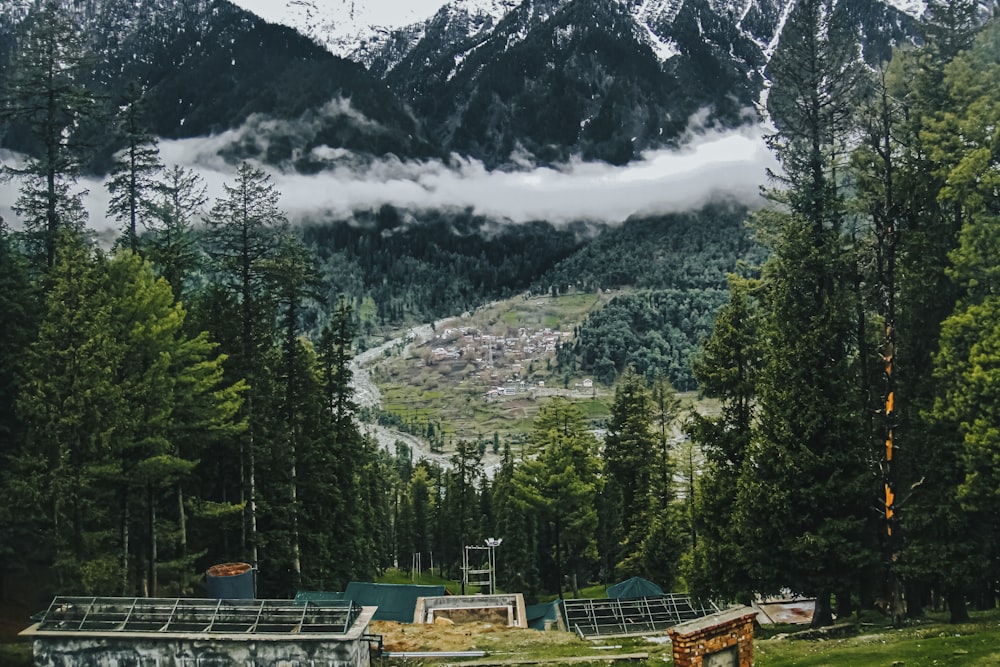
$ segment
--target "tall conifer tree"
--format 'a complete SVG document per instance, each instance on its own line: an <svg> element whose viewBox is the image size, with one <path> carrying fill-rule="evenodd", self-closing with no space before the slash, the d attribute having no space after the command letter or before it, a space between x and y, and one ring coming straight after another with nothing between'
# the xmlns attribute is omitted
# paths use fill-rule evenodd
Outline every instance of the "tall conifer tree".
<svg viewBox="0 0 1000 667"><path fill-rule="evenodd" d="M712 417L693 412L684 429L702 451L705 461L695 492L696 511L692 529L698 538L692 549L687 579L695 593L709 597L749 600L753 589L745 556L741 550L733 550L731 545L741 543L736 515L738 481L747 461L754 423L757 374L759 370L761 349L758 333L758 311L753 292L755 283L749 280L730 276L730 300L718 313L711 335L694 361L693 369L703 395L721 401L720 415Z"/></svg>
<svg viewBox="0 0 1000 667"><path fill-rule="evenodd" d="M56 260L56 248L61 229L81 234L86 217L81 201L81 193L74 191L84 148L77 139L76 129L83 118L96 117L98 110L95 95L83 85L82 78L88 66L81 35L57 0L45 0L27 20L14 61L0 112L2 118L27 128L32 137L31 154L23 168L6 167L6 171L21 179L20 195L13 209L23 220L24 232L33 256L42 267L51 268Z"/></svg>
<svg viewBox="0 0 1000 667"><path fill-rule="evenodd" d="M267 393L269 367L265 362L273 341L274 295L270 268L279 248L279 242L287 227L286 218L278 206L279 193L265 171L243 162L238 169L234 184L224 186L225 192L215 203L206 221L208 253L213 261L216 277L238 307L239 316L238 349L231 351L237 373L248 381L250 388L244 404L248 425L246 437L240 449L241 473L240 494L246 508L242 545L246 557L256 566L259 556L257 531L259 498L256 461L260 451L269 445L264 437L268 413L274 406Z"/></svg>
<svg viewBox="0 0 1000 667"><path fill-rule="evenodd" d="M814 626L832 623L831 596L836 591L842 604L851 598L842 591L856 587L856 573L871 559L867 530L872 496L858 392L856 321L851 277L853 262L845 233L845 211L840 185L852 113L857 103L860 74L856 39L841 4L825 0L804 0L796 5L782 35L783 46L769 64L773 84L767 105L778 132L768 139L784 170L776 179L783 187L771 195L782 208L759 214L756 225L773 252L763 270L761 335L766 341L757 388L760 417L740 483L739 514L751 554L752 570L761 590L787 588L817 596Z"/></svg>
<svg viewBox="0 0 1000 667"><path fill-rule="evenodd" d="M162 170L156 138L144 126L143 90L135 83L130 81L123 101L119 107L117 119L118 133L125 145L115 156L107 187L111 196L107 214L122 223L120 243L135 252L139 251L138 237L141 217L149 210L149 200L154 191L156 174Z"/></svg>

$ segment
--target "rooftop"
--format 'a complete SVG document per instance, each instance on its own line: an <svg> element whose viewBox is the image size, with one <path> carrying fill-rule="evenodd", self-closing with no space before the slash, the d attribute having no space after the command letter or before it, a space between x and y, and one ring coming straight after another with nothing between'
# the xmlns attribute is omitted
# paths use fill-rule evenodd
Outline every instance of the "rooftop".
<svg viewBox="0 0 1000 667"><path fill-rule="evenodd" d="M59 596L54 599L38 622L21 634L31 636L175 636L180 635L212 638L249 639L287 639L289 634L301 639L337 637L344 638L362 633L375 608L362 607L349 600L323 600L299 602L288 600L230 600L171 598L68 597Z"/></svg>

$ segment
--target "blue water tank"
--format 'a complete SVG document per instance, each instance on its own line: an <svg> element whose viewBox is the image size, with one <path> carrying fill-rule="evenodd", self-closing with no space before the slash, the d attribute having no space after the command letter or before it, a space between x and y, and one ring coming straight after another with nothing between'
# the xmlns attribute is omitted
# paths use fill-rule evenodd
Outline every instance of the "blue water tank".
<svg viewBox="0 0 1000 667"><path fill-rule="evenodd" d="M209 597L215 599L255 599L254 572L252 566L246 563L225 563L212 566L206 572L206 589Z"/></svg>

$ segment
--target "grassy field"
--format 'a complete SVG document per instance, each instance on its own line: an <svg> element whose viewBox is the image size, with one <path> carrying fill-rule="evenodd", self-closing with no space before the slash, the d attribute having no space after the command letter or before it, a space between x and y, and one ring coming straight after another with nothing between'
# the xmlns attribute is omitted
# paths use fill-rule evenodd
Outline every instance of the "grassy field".
<svg viewBox="0 0 1000 667"><path fill-rule="evenodd" d="M943 667L954 665L987 667L1000 665L1000 611L974 613L971 624L951 625L944 622L944 616L931 615L926 619L899 630L888 627L883 618L871 623L862 623L848 636L842 638L801 640L787 639L758 640L755 644L756 664L760 667L896 667Z"/></svg>
<svg viewBox="0 0 1000 667"><path fill-rule="evenodd" d="M755 644L755 664L760 667L946 667L950 665L968 667L1000 667L1000 610L972 613L972 622L960 625L947 624L947 613L931 613L901 629L893 629L887 618L873 612L864 614L833 635L816 637L801 633L802 626L769 626L759 629ZM430 630L420 632L421 647L407 650L484 650L493 656L508 655L513 659L558 658L593 654L595 644L580 640L570 633L551 632L540 638L535 631L500 631L495 628L469 626L463 631L464 641L449 632ZM649 653L649 658L641 664L662 666L672 664L669 644L638 638L615 638L596 643L621 646L612 653ZM603 586L592 586L580 591L583 598L598 598L607 596ZM390 571L381 581L400 583L413 583L405 573ZM457 583L430 576L425 573L417 583L443 583L454 591ZM410 639L416 641L414 633L407 629ZM389 627L390 632L400 631Z"/></svg>
<svg viewBox="0 0 1000 667"><path fill-rule="evenodd" d="M972 623L953 627L937 619L923 621L901 630L891 629L880 616L849 629L847 635L823 639L795 639L787 633L755 641L755 664L759 667L944 667L951 665L969 667L996 667L1000 661L1000 613L975 614ZM557 664L565 658L600 655L605 659L614 655L646 653L647 659L626 663L660 667L672 664L671 644L649 638L609 638L594 642L583 641L571 633L505 629L482 624L443 627L378 624L372 631L384 634L390 650L426 651L439 650L460 651L483 650L491 664L532 660L539 664ZM606 659L577 664L607 665ZM388 664L414 664L409 661L389 660ZM446 661L450 664L461 664L453 658ZM793 633L797 628L783 628Z"/></svg>
<svg viewBox="0 0 1000 667"><path fill-rule="evenodd" d="M608 301L612 295L603 293L557 296L517 297L479 309L467 317L455 318L438 325L435 338L410 347L405 355L395 353L384 360L372 374L382 393L382 408L407 420L430 421L438 425L446 440L491 440L494 432L503 437L526 434L540 406L557 394L579 403L589 419L598 421L607 417L611 391L605 387L580 388L586 377L570 377L556 373L554 352L542 350L496 352L492 360L480 350L457 359L434 359L434 350L452 345L459 339L458 331L466 327L482 334L507 338L517 338L543 332L570 332L592 311ZM515 395L487 398L489 390L501 384L521 381L525 384Z"/></svg>

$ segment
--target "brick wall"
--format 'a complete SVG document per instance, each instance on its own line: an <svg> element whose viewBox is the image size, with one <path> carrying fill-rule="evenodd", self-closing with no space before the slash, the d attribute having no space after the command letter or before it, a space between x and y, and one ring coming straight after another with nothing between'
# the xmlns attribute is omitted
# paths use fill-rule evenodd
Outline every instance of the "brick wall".
<svg viewBox="0 0 1000 667"><path fill-rule="evenodd" d="M703 667L706 663L705 658L735 646L738 657L738 667L753 667L753 624L756 613L752 612L736 616L723 614L718 615L718 622L713 622L713 617L708 617L698 624L685 623L668 631L672 643L674 667Z"/></svg>

